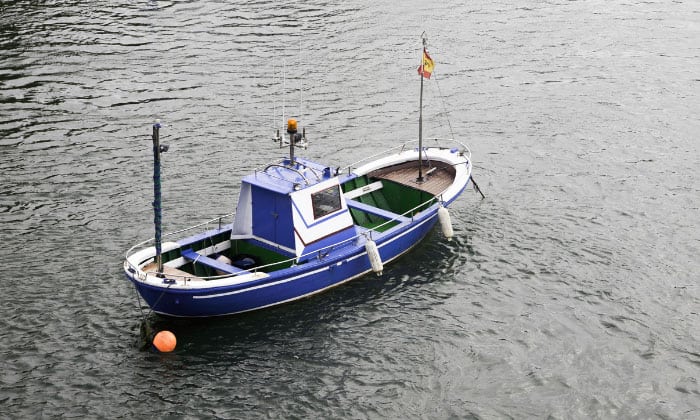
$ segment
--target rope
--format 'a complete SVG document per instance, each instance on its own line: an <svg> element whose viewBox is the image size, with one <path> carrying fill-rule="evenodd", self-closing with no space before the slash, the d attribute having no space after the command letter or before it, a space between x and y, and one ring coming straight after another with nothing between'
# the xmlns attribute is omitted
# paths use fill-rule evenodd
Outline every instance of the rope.
<svg viewBox="0 0 700 420"><path fill-rule="evenodd" d="M135 283L133 283L134 289L137 299L137 304L141 313L140 336L140 349L145 350L152 343L153 335L151 328L147 321L147 317L150 316L150 311L148 315L144 315L139 292Z"/></svg>
<svg viewBox="0 0 700 420"><path fill-rule="evenodd" d="M444 100L444 96L443 96L439 86L438 79L435 74L435 83L437 87L442 104L443 108L443 113L445 114L448 124L451 138L455 138L451 124Z"/></svg>
<svg viewBox="0 0 700 420"><path fill-rule="evenodd" d="M168 285L165 290L162 291L159 297L156 301L150 308L148 314L144 315L139 292L137 287L135 283L133 283L134 289L137 299L137 304L139 309L141 313L142 320L142 324L147 324L146 319L153 313L154 309L160 301L164 295L167 290L173 285L171 284Z"/></svg>
<svg viewBox="0 0 700 420"><path fill-rule="evenodd" d="M159 297L153 305L152 305L148 314L147 317L151 315L152 314L154 309L157 305L166 292L174 283L172 283L168 285L165 290L162 291Z"/></svg>
<svg viewBox="0 0 700 420"><path fill-rule="evenodd" d="M135 293L137 298L137 302L139 309L141 313L142 319L145 319L144 316L140 298L140 293L139 295L138 290L135 283L131 283L133 284Z"/></svg>

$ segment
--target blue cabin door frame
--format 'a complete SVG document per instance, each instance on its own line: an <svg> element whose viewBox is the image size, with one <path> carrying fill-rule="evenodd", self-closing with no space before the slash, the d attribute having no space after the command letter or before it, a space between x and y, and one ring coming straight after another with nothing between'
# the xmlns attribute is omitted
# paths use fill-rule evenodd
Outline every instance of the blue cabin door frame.
<svg viewBox="0 0 700 420"><path fill-rule="evenodd" d="M289 195L268 190L257 187L253 187L252 192L252 206L253 212L252 223L253 235L259 237L288 248L295 249L293 218L292 217L291 199Z"/></svg>

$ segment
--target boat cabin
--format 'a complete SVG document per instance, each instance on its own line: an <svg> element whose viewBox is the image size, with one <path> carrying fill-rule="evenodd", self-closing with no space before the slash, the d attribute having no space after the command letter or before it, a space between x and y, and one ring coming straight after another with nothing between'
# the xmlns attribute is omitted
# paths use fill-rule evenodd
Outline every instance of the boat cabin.
<svg viewBox="0 0 700 420"><path fill-rule="evenodd" d="M298 158L293 161L286 159L277 164L268 165L265 169L247 176L243 179L230 239L255 241L258 246L277 252L291 258L300 258L315 251L340 242L347 241L356 236L356 232L353 220L340 186L338 177L334 175L331 169L310 161Z"/></svg>

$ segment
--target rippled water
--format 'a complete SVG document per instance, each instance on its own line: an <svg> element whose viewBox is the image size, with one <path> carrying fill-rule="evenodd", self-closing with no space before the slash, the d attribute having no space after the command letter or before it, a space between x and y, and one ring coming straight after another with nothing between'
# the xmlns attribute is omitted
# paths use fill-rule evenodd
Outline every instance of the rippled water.
<svg viewBox="0 0 700 420"><path fill-rule="evenodd" d="M0 216L4 266L0 329L0 403L8 417L427 418L696 418L700 415L699 214L700 4L695 1L555 1L365 2L208 2L0 1ZM379 278L369 276L319 296L263 312L207 321L175 321L149 315L148 324L176 332L179 346L173 354L160 355L138 348L142 310L120 267L125 249L152 234L150 125L156 117L164 121L163 141L172 147L164 157L165 229L175 230L233 210L239 177L280 154L269 139L285 114L299 116L313 143L305 155L341 165L416 135L420 33L425 30L437 77L426 84L426 129L430 136L458 136L471 145L476 163L475 176L488 199L467 192L451 209L457 237L447 244L438 231Z"/></svg>

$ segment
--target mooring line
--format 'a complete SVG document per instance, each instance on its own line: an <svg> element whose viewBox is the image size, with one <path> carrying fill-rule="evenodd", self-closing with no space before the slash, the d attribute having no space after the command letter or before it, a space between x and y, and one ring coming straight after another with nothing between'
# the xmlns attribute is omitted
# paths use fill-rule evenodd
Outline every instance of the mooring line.
<svg viewBox="0 0 700 420"><path fill-rule="evenodd" d="M477 192L481 194L483 200L485 197L485 196L480 189L478 185L474 179L472 175L470 175L470 178L474 187L474 188Z"/></svg>

